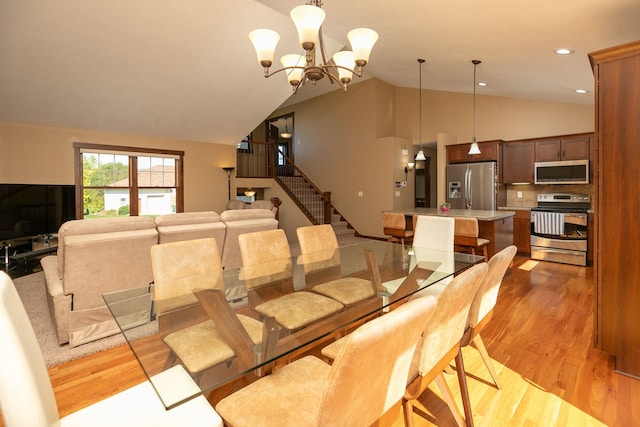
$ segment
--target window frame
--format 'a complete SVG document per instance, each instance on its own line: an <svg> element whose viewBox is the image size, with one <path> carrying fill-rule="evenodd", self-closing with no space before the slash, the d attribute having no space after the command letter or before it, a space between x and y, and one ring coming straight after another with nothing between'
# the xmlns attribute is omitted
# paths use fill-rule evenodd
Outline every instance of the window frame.
<svg viewBox="0 0 640 427"><path fill-rule="evenodd" d="M137 157L154 157L170 156L175 158L175 166L176 212L184 212L184 151L111 145L100 144L81 142L73 142L74 158L75 204L75 213L77 219L84 219L84 197L83 164L82 155L83 151L89 151L112 152L115 154L127 155L129 158L129 190L130 209L129 216L139 216L137 203L130 202L136 199L139 191L138 178Z"/></svg>

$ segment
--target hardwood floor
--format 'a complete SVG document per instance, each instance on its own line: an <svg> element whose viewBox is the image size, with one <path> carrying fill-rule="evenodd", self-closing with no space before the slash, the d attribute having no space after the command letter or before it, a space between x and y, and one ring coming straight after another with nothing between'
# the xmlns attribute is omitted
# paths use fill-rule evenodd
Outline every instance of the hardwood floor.
<svg viewBox="0 0 640 427"><path fill-rule="evenodd" d="M493 319L482 335L502 384L501 391L494 387L477 351L467 346L463 351L476 426L623 426L640 425L640 381L614 373L612 359L592 348L593 315L593 269L546 262L536 262L517 256L513 268L503 283ZM49 371L61 416L145 380L144 376L129 348L123 346L52 368ZM433 385L421 398L414 413L415 426L454 426L454 421ZM384 419L394 427L404 425L399 409ZM455 375L445 375L455 396L460 397Z"/></svg>

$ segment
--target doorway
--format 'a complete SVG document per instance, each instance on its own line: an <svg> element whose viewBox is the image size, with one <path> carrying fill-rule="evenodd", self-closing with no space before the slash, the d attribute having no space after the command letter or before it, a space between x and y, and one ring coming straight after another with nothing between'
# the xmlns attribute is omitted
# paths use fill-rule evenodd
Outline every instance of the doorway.
<svg viewBox="0 0 640 427"><path fill-rule="evenodd" d="M415 160L415 207L427 208L431 207L431 157L427 157L426 160Z"/></svg>
<svg viewBox="0 0 640 427"><path fill-rule="evenodd" d="M278 152L276 158L276 165L281 167L287 165L287 157L290 163L294 162L293 144L292 142L294 138L294 113L288 114L268 119L265 128L266 133L264 141L277 144Z"/></svg>

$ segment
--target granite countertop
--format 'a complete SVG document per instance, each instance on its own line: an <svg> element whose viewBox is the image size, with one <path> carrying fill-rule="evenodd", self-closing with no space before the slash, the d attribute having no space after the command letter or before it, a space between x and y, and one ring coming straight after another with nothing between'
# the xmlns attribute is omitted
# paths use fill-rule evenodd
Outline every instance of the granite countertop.
<svg viewBox="0 0 640 427"><path fill-rule="evenodd" d="M526 207L522 206L518 207L508 206L500 206L499 205L498 210L525 210L529 211L533 208L531 207Z"/></svg>
<svg viewBox="0 0 640 427"><path fill-rule="evenodd" d="M423 215L457 217L464 217L475 218L481 221L495 221L501 219L510 217L515 215L515 212L503 210L483 210L451 209L445 213L438 208L416 208L412 211L394 211L403 213L406 215Z"/></svg>

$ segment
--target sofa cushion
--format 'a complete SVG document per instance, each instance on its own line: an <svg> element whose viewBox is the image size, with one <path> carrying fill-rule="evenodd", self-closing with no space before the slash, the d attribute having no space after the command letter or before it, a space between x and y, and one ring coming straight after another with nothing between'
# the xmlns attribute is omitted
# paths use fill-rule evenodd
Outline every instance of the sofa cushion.
<svg viewBox="0 0 640 427"><path fill-rule="evenodd" d="M240 200L230 200L227 202L226 209L229 210L239 210L244 209L247 207L246 203Z"/></svg>
<svg viewBox="0 0 640 427"><path fill-rule="evenodd" d="M271 219L275 218L275 214L271 210L263 209L246 209L242 210L227 210L221 213L220 217L223 222L227 223L235 221L241 221L261 219Z"/></svg>
<svg viewBox="0 0 640 427"><path fill-rule="evenodd" d="M155 229L156 225L154 219L150 217L133 216L127 217L108 218L92 220L82 219L65 222L60 228L58 232L58 241L59 245L57 249L58 273L61 279L64 273L65 257L65 240L66 236L91 234L99 234L115 232Z"/></svg>
<svg viewBox="0 0 640 427"><path fill-rule="evenodd" d="M156 226L160 227L193 224L221 222L220 215L214 211L207 211L205 212L187 212L163 215L157 216L155 219Z"/></svg>

